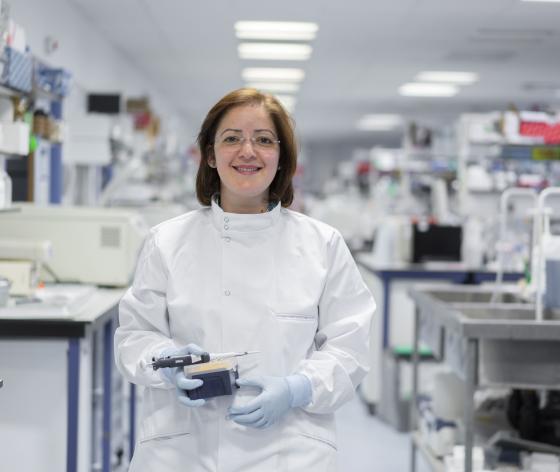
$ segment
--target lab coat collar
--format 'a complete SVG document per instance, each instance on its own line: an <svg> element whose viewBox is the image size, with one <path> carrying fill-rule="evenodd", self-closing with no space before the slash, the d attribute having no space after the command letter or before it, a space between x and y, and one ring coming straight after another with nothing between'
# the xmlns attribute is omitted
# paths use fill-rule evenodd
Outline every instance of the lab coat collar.
<svg viewBox="0 0 560 472"><path fill-rule="evenodd" d="M224 233L233 232L247 232L271 229L277 222L280 216L281 204L279 203L271 210L265 213L253 214L241 214L224 212L221 207L217 204L215 198L212 198L211 206L213 223L218 230Z"/></svg>

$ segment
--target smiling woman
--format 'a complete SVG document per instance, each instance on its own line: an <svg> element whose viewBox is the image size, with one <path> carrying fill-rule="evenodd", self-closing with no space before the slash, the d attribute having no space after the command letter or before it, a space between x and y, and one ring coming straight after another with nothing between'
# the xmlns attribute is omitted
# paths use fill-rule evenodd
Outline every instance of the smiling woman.
<svg viewBox="0 0 560 472"><path fill-rule="evenodd" d="M257 213L266 211L269 201L268 189L278 170L279 150L275 127L263 105L257 104L250 104L233 108L224 115L219 124L214 145L210 151L208 165L217 169L221 182L220 189L221 206L225 211L235 213ZM247 139L245 135L252 136Z"/></svg>
<svg viewBox="0 0 560 472"><path fill-rule="evenodd" d="M290 118L276 99L252 89L241 89L228 94L211 109L202 125L198 140L202 156L197 179L197 194L204 207L153 227L140 258L134 284L120 302L120 325L115 336L117 364L128 380L146 386L144 416L130 472L220 471L239 472L286 471L335 472L337 463L334 412L352 397L368 368L369 328L375 304L340 233L328 225L286 208L292 203L292 178L296 164L296 146ZM198 397L201 388L212 388L211 381L191 378L180 368L164 368L156 372L146 367L151 359L202 354L209 353L253 351L259 353L238 363L238 378L227 375L227 393Z"/></svg>
<svg viewBox="0 0 560 472"><path fill-rule="evenodd" d="M295 172L297 157L297 147L291 119L282 106L273 96L251 89L244 88L234 91L222 98L208 113L198 136L198 141L201 152L201 161L197 176L197 196L202 205L210 205L213 196L219 193L222 207L227 211L247 213L258 213L270 203L280 202L284 207L289 206L293 199L292 178Z"/></svg>

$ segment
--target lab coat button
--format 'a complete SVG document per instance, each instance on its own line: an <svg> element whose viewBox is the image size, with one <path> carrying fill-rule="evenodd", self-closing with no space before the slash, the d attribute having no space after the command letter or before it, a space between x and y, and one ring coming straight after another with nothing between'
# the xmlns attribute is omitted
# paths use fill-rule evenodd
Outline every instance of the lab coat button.
<svg viewBox="0 0 560 472"><path fill-rule="evenodd" d="M224 229L227 230L229 229L229 226L228 225L224 225Z"/></svg>
<svg viewBox="0 0 560 472"><path fill-rule="evenodd" d="M231 238L230 237L226 237L225 240L225 242L229 243L230 241L231 243Z"/></svg>
<svg viewBox="0 0 560 472"><path fill-rule="evenodd" d="M230 296L231 292L229 290L225 290L224 293L226 296Z"/></svg>
<svg viewBox="0 0 560 472"><path fill-rule="evenodd" d="M224 220L226 223L229 222L229 217L224 217Z"/></svg>

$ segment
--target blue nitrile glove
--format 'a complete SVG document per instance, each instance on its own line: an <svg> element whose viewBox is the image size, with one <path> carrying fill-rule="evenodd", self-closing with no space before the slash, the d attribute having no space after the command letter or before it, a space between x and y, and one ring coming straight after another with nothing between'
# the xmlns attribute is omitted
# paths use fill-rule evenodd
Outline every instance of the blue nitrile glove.
<svg viewBox="0 0 560 472"><path fill-rule="evenodd" d="M253 379L238 379L237 383L240 387L249 386L261 388L262 392L256 397L245 405L229 407L229 416L235 423L256 428L266 428L272 426L291 408L305 406L311 401L312 393L311 382L307 377L301 374L296 374L286 377L276 377L266 376Z"/></svg>
<svg viewBox="0 0 560 472"><path fill-rule="evenodd" d="M206 403L204 399L191 400L187 395L186 390L192 390L201 386L204 382L200 379L188 379L185 375L182 367L170 367L160 369L160 374L163 378L176 387L176 391L179 402L186 406L193 407L203 406ZM190 344L181 348L170 348L166 349L160 353L160 357L177 356L182 356L190 354L200 355L205 352L202 348L195 344Z"/></svg>

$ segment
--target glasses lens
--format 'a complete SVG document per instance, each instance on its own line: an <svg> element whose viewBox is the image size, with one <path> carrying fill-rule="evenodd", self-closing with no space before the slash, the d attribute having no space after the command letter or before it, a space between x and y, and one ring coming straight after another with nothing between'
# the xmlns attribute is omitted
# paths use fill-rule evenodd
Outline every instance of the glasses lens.
<svg viewBox="0 0 560 472"><path fill-rule="evenodd" d="M263 150L267 150L276 149L278 142L274 137L269 134L258 134L249 139L254 147ZM220 138L219 145L225 148L232 149L238 149L244 144L247 139L241 135L233 133L229 134L226 134Z"/></svg>
<svg viewBox="0 0 560 472"><path fill-rule="evenodd" d="M221 144L228 147L235 147L240 145L242 141L242 137L238 135L232 134L227 134L223 136L221 140Z"/></svg>
<svg viewBox="0 0 560 472"><path fill-rule="evenodd" d="M256 135L253 140L256 146L267 149L275 147L276 143L276 142L271 136L267 135Z"/></svg>

